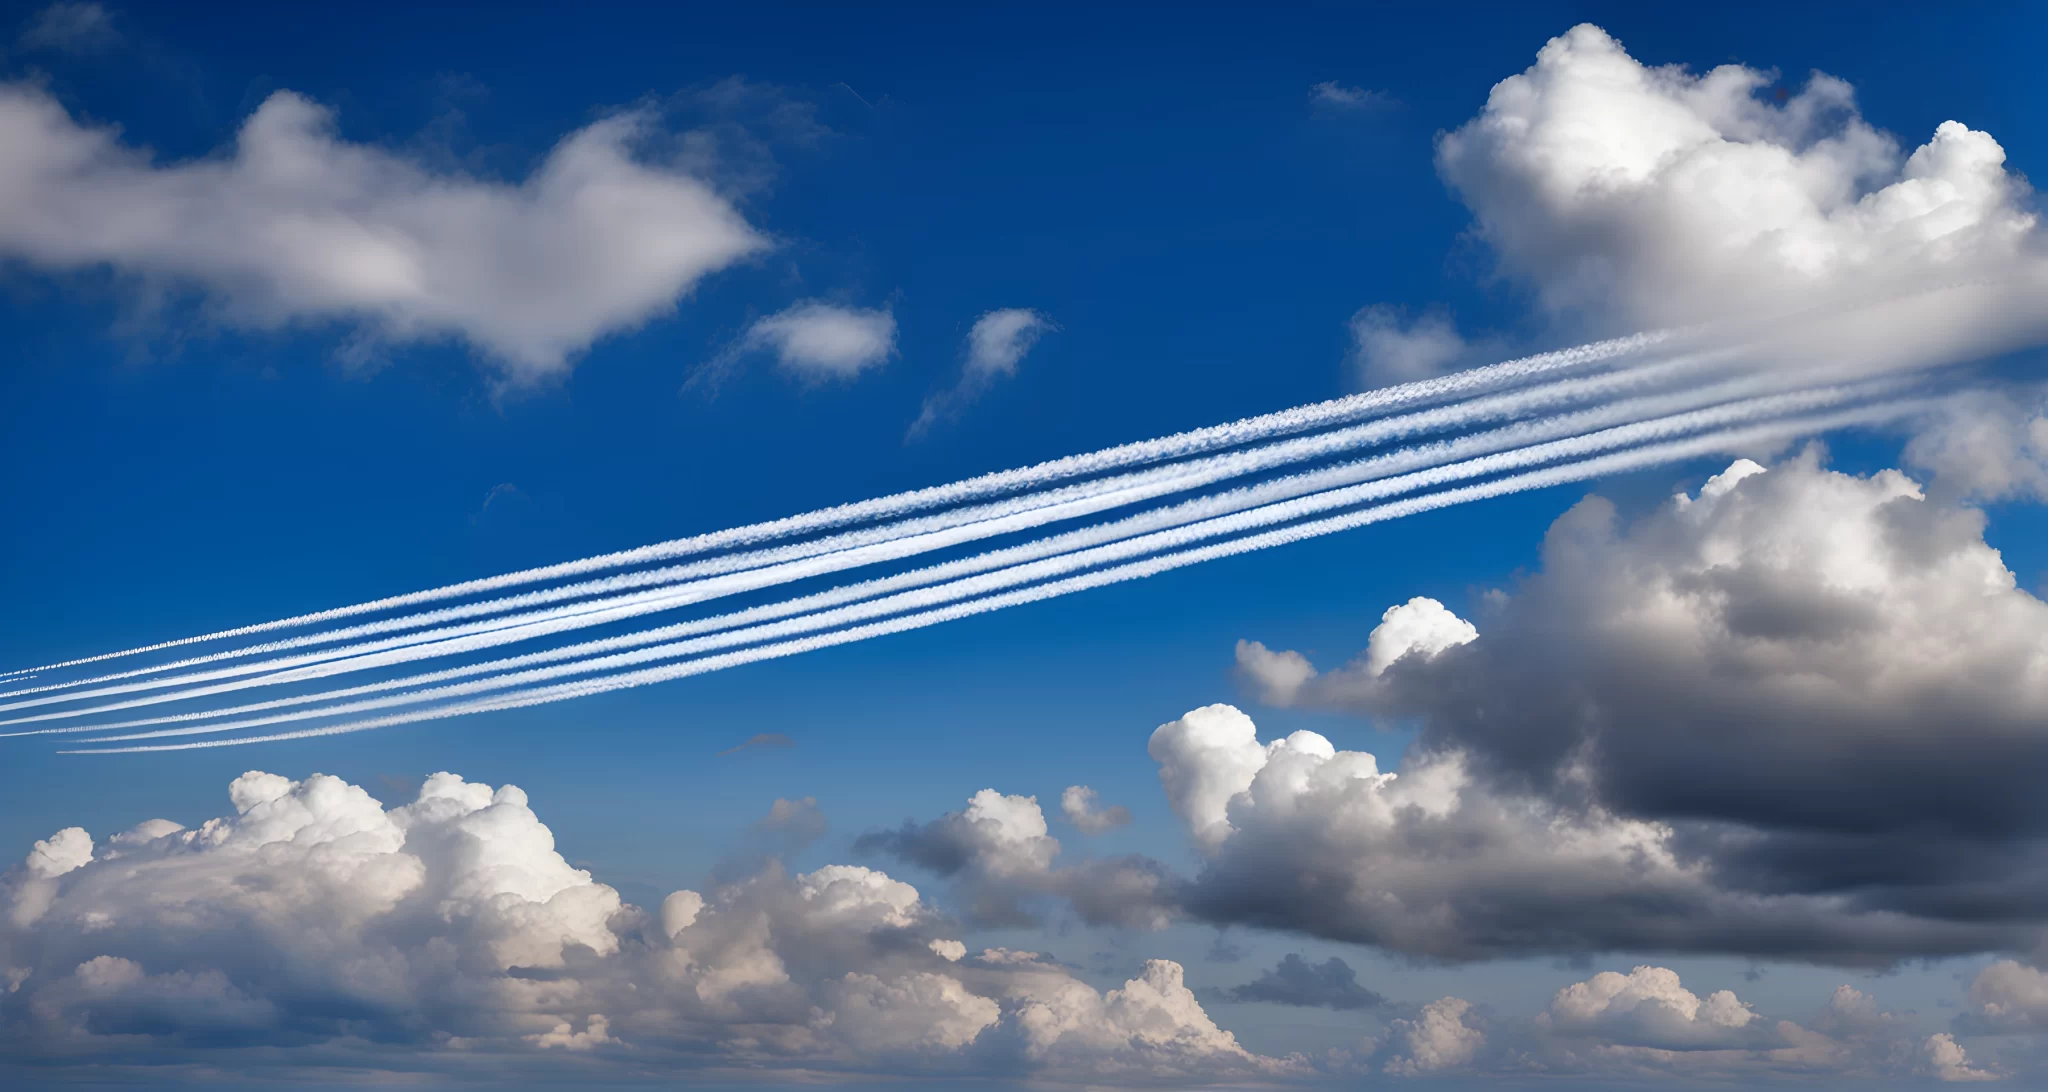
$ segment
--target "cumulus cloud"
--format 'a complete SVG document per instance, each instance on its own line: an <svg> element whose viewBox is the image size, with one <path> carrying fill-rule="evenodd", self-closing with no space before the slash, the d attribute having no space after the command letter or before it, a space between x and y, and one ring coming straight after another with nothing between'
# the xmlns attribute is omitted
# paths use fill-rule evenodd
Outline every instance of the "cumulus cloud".
<svg viewBox="0 0 2048 1092"><path fill-rule="evenodd" d="M1160 863L1134 856L1091 859L1075 865L1057 864L1062 845L1053 837L1035 797L1003 794L991 787L974 794L966 808L925 823L906 821L899 829L870 832L855 841L856 852L884 853L950 880L970 922L989 926L1038 924L1042 919L1043 907L1058 901L1070 906L1088 923L1158 928L1173 918L1173 878ZM1107 813L1089 813L1092 819L1101 820Z"/></svg>
<svg viewBox="0 0 2048 1092"><path fill-rule="evenodd" d="M344 323L376 344L458 339L486 356L508 383L528 383L562 375L575 355L597 340L666 314L703 278L768 246L731 203L695 177L635 154L655 132L655 119L642 111L615 115L567 136L525 181L513 184L443 173L384 149L340 139L332 112L299 94L278 91L257 107L223 156L160 164L109 129L80 124L44 91L19 84L0 88L0 138L11 151L0 170L0 254L56 272L99 269L201 292L224 322L262 330L300 323Z"/></svg>
<svg viewBox="0 0 2048 1092"><path fill-rule="evenodd" d="M1968 1007L1959 1019L1959 1025L1967 1029L1991 1033L2036 1033L2048 1031L2048 975L2036 968L2013 960L2000 960L1979 971L1969 988Z"/></svg>
<svg viewBox="0 0 2048 1092"><path fill-rule="evenodd" d="M1557 520L1544 541L1543 568L1497 605L1483 634L1410 602L1404 628L1390 611L1359 663L1324 674L1300 654L1241 644L1239 669L1263 699L1420 721L1422 733L1399 778L1380 773L1370 755L1335 751L1318 736L1259 743L1249 720L1228 707L1194 713L1155 734L1152 750L1171 798L1211 862L1190 890L1198 914L1223 921L1256 921L1445 955L1462 950L1690 950L1856 962L1989 950L2034 950L2048 901L2039 866L2048 856L2048 812L2030 774L2048 758L2048 606L2023 590L1984 537L1981 512L1930 498L1896 470L1860 477L1828 471L1812 451L1768 471L1747 460L1628 526L1605 499L1591 497ZM1546 874L1512 879L1524 854ZM1445 861L1430 846L1468 846Z"/></svg>
<svg viewBox="0 0 2048 1092"><path fill-rule="evenodd" d="M2038 265L2036 226L2024 180L2006 170L2004 149L1988 134L1949 120L1910 155L1860 116L1849 84L1819 73L1781 103L1770 101L1774 75L1731 63L1697 76L1677 67L1648 68L1597 26L1581 25L1545 45L1530 68L1495 85L1478 117L1438 139L1437 168L1471 209L1504 274L1530 285L1547 307L1624 325L1663 325L1863 302L1967 279L2011 276ZM1959 312L1945 316L1954 324L1978 317Z"/></svg>
<svg viewBox="0 0 2048 1092"><path fill-rule="evenodd" d="M408 805L386 809L360 788L321 774L297 781L252 771L230 786L235 813L190 829L157 820L98 843L75 827L40 842L0 882L1 1055L46 1067L89 1058L101 1072L165 1065L309 1064L399 1072L460 1064L466 1073L547 1074L565 1086L595 1078L607 1064L740 1067L756 1072L889 1072L1194 1082L1259 1080L1308 1072L1302 1059L1259 1057L1208 1018L1176 963L1155 959L1119 987L1098 991L1039 955L993 949L972 956L913 886L868 868L835 864L792 875L770 860L758 872L702 892L677 890L649 913L564 860L523 792L436 773Z"/></svg>
<svg viewBox="0 0 2048 1092"><path fill-rule="evenodd" d="M1323 1007L1335 1010L1357 1010L1378 1007L1387 999L1358 983L1355 970L1339 957L1331 957L1321 963L1311 964L1299 954L1289 953L1275 966L1249 982L1219 992L1219 996L1237 1002L1263 1002L1302 1007Z"/></svg>
<svg viewBox="0 0 2048 1092"><path fill-rule="evenodd" d="M1763 1030L1766 1023L1730 990L1717 991L1703 999L1683 987L1677 972L1658 966L1638 966L1627 974L1604 972L1560 991L1540 1018L1545 1027L1562 1034L1593 1035L1620 1045L1675 1050L1691 1050L1740 1047L1772 1038Z"/></svg>
<svg viewBox="0 0 2048 1092"><path fill-rule="evenodd" d="M1384 1064L1384 1072L1401 1076L1415 1076L1453 1071L1469 1066L1487 1041L1483 1030L1466 1021L1475 1014L1470 1002L1454 997L1446 997L1423 1006L1415 1017L1393 1021L1392 1028L1400 1052Z"/></svg>
<svg viewBox="0 0 2048 1092"><path fill-rule="evenodd" d="M1046 315L1030 309L1008 308L985 312L975 323L967 336L961 377L953 388L927 397L907 436L916 439L939 421L957 415L989 390L997 381L1013 377L1021 360L1044 334L1059 329Z"/></svg>
<svg viewBox="0 0 2048 1092"><path fill-rule="evenodd" d="M1131 820L1129 809L1120 804L1101 808L1096 790L1084 785L1073 785L1062 791L1061 802L1062 813L1067 822L1085 834L1095 835L1128 824Z"/></svg>

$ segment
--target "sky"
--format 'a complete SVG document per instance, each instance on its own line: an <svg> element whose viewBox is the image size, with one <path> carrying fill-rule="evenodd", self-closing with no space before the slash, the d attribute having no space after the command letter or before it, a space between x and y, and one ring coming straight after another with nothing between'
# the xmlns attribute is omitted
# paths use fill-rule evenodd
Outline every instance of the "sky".
<svg viewBox="0 0 2048 1092"><path fill-rule="evenodd" d="M1942 396L1868 428L1812 429L1439 510L936 626L575 701L258 745L119 755L64 754L46 738L0 739L0 1070L11 1088L142 1083L773 1087L918 1079L936 1086L1519 1086L2026 1083L2048 1072L2048 817L2033 800L2047 711L2048 425L2039 388L2044 241L2027 179L2048 157L2033 75L2048 23L2026 5L1622 5L938 6L156 8L72 1L0 12L0 673L784 517L1629 334L1797 314L1814 322L1732 364L1787 383L1951 362Z"/></svg>

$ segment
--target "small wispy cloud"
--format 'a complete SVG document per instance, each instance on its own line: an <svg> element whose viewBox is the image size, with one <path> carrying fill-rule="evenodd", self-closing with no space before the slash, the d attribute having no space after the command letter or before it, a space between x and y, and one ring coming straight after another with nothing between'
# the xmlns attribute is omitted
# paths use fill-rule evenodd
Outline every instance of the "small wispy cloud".
<svg viewBox="0 0 2048 1092"><path fill-rule="evenodd" d="M882 364L896 353L897 323L889 308L865 309L846 307L819 301L805 301L755 321L745 333L691 376L685 388L703 386L714 389L735 371L746 357L759 352L771 352L782 370L809 381L846 381Z"/></svg>
<svg viewBox="0 0 2048 1092"><path fill-rule="evenodd" d="M37 12L20 35L20 44L24 49L75 54L100 53L119 44L121 37L110 12L99 3L61 0Z"/></svg>
<svg viewBox="0 0 2048 1092"><path fill-rule="evenodd" d="M740 744L716 753L721 757L752 749L790 749L796 746L795 741L786 734L778 733L759 733Z"/></svg>
<svg viewBox="0 0 2048 1092"><path fill-rule="evenodd" d="M1334 109L1353 110L1376 110L1393 108L1400 105L1399 100L1387 92L1343 84L1336 81L1324 81L1313 85L1310 91L1311 102L1317 105Z"/></svg>
<svg viewBox="0 0 2048 1092"><path fill-rule="evenodd" d="M1005 308L987 312L978 319L967 336L962 376L952 388L926 397L919 416L906 434L906 440L915 440L941 419L954 416L980 397L999 379L1014 376L1019 363L1043 334L1058 330L1058 326L1042 313L1028 308Z"/></svg>

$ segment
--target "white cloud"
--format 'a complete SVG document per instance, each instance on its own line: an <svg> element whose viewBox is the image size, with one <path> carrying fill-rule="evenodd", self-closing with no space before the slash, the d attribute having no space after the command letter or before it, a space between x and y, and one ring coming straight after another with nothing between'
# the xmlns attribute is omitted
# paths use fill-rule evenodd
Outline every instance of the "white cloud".
<svg viewBox="0 0 2048 1092"><path fill-rule="evenodd" d="M1357 660L1338 671L1320 675L1308 658L1295 651L1273 651L1257 641L1240 640L1236 646L1237 673L1241 681L1264 703L1282 707L1295 705L1334 706L1352 705L1377 692L1378 681L1390 666L1408 655L1424 661L1476 639L1478 630L1437 601L1426 597L1416 597L1403 604L1388 608L1368 638L1366 650Z"/></svg>
<svg viewBox="0 0 2048 1092"><path fill-rule="evenodd" d="M1559 991L1540 1020L1557 1033L1596 1035L1622 1045L1670 1049L1703 1049L1747 1046L1757 1041L1756 1029L1765 1023L1731 991L1719 990L1703 999L1683 987L1677 973L1664 967L1638 966L1626 975L1607 971Z"/></svg>
<svg viewBox="0 0 2048 1092"><path fill-rule="evenodd" d="M866 867L833 864L792 876L771 860L756 874L705 892L675 891L650 915L564 860L520 789L472 784L445 772L427 779L413 803L387 810L360 788L321 774L298 781L252 771L230 786L236 813L189 830L158 820L97 844L75 827L43 841L0 882L1 1051L17 1062L223 1067L313 1064L385 1072L434 1071L458 1056L465 1073L536 1076L568 1087L600 1078L606 1065L743 1068L759 1073L877 1072L1209 1083L1306 1073L1305 1062L1252 1055L1206 1015L1173 962L1155 960L1116 989L1097 990L1041 956L993 950L973 959L913 886ZM1029 798L983 795L975 818L1020 868L1035 868L1044 821Z"/></svg>
<svg viewBox="0 0 2048 1092"><path fill-rule="evenodd" d="M1426 379L1450 371L1467 356L1468 345L1447 316L1432 311L1410 321L1405 321L1399 310L1385 304L1362 308L1348 321L1352 340L1351 362L1360 387L1375 388Z"/></svg>
<svg viewBox="0 0 2048 1092"><path fill-rule="evenodd" d="M1924 1045L1929 1070L1936 1079L1945 1082L1973 1082L1999 1079L1999 1074L1974 1066L1970 1063L1964 1048L1948 1033L1937 1033L1928 1037Z"/></svg>
<svg viewBox="0 0 2048 1092"><path fill-rule="evenodd" d="M1460 998L1445 997L1424 1006L1414 1018L1393 1021L1392 1028L1400 1053L1386 1062L1384 1071L1393 1075L1416 1076L1456 1070L1470 1065L1485 1044L1485 1032L1465 1022L1473 1013L1472 1004Z"/></svg>
<svg viewBox="0 0 2048 1092"><path fill-rule="evenodd" d="M779 365L793 374L810 379L848 380L887 361L895 353L897 325L888 309L859 309L808 301L755 321L741 341L748 351L767 350L774 352Z"/></svg>
<svg viewBox="0 0 2048 1092"><path fill-rule="evenodd" d="M1969 989L1969 1006L1962 1021L1972 1029L2000 1033L2035 1033L2048 1031L2048 975L2036 968L2013 960L2001 960L1986 967L1975 977Z"/></svg>
<svg viewBox="0 0 2048 1092"><path fill-rule="evenodd" d="M1121 804L1104 809L1099 806L1097 792L1084 784L1066 787L1062 794L1061 801L1062 813L1067 822L1085 834L1099 834L1127 824L1132 820L1129 810Z"/></svg>
<svg viewBox="0 0 2048 1092"><path fill-rule="evenodd" d="M18 84L0 89L0 139L10 151L0 169L0 253L51 270L99 269L201 291L226 323L262 329L307 322L345 322L376 343L459 338L485 355L512 384L558 377L591 342L666 314L700 279L768 246L730 203L694 177L636 157L633 149L652 133L654 119L640 112L616 115L568 135L526 180L516 185L442 173L384 149L340 140L332 113L299 94L278 91L248 117L228 154L203 160L159 164L108 129L82 126L45 92Z"/></svg>
<svg viewBox="0 0 2048 1092"><path fill-rule="evenodd" d="M852 308L814 300L804 301L754 321L742 335L691 375L685 386L714 389L738 369L749 354L771 352L781 370L807 383L846 382L887 362L897 351L897 322L889 308L868 309Z"/></svg>
<svg viewBox="0 0 2048 1092"><path fill-rule="evenodd" d="M1863 302L1964 279L2014 275L2035 262L2035 224L2024 181L2004 169L2004 151L1990 135L1950 121L1909 156L1858 115L1850 85L1819 73L1781 105L1760 93L1775 81L1771 74L1727 64L1698 77L1676 67L1646 68L1597 26L1581 25L1545 45L1531 69L1496 84L1479 116L1439 140L1437 159L1442 175L1471 207L1504 272L1533 286L1546 306L1621 324L1661 325ZM1962 324L1982 317L1955 312L1946 321Z"/></svg>
<svg viewBox="0 0 2048 1092"><path fill-rule="evenodd" d="M1365 110L1384 109L1398 105L1398 100L1386 92L1343 84L1337 81L1321 81L1310 88L1310 101L1319 106L1342 110Z"/></svg>
<svg viewBox="0 0 2048 1092"><path fill-rule="evenodd" d="M967 335L961 379L950 389L927 397L909 432L910 439L921 435L940 420L955 416L983 395L996 381L1014 376L1018 365L1043 334L1059 329L1047 316L1032 309L1006 308L983 313Z"/></svg>

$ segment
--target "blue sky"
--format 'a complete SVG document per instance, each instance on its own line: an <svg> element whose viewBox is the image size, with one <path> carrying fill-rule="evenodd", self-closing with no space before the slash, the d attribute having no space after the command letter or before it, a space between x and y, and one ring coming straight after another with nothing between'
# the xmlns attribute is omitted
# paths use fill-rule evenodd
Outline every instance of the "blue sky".
<svg viewBox="0 0 2048 1092"><path fill-rule="evenodd" d="M1349 320L1373 304L1442 317L1494 360L1622 331L1617 315L1551 310L1501 258L1438 168L1434 142L1478 114L1493 83L1528 68L1543 42L1584 21L1604 26L1644 63L1776 69L1795 92L1815 69L1852 83L1862 116L1910 150L1950 118L1995 136L2017 174L2041 171L2048 135L2032 77L2048 26L2024 5L1658 8L1593 4L1229 7L1084 6L631 8L280 8L217 4L189 11L108 5L100 32L38 42L39 6L8 10L4 77L167 163L221 157L258 104L287 89L332 109L341 141L383 149L436 175L519 181L567 134L636 106L656 121L654 146L726 196L767 245L697 280L654 318L601 334L538 382L516 382L473 338L376 337L344 313L263 326L235 319L203 285L106 266L58 269L15 251L0 269L0 614L0 668L48 662L757 521L1343 395L1361 388ZM336 775L398 806L435 770L525 789L566 859L646 908L721 867L776 798L814 797L829 832L790 858L793 870L850 860L905 876L944 908L948 887L854 842L860 834L957 811L983 787L1056 804L1063 786L1086 783L1135 819L1094 841L1058 829L1070 853L1147 855L1188 873L1199 867L1145 747L1154 728L1210 702L1242 705L1268 739L1307 728L1393 767L1427 713L1373 718L1348 708L1262 706L1232 674L1236 641L1304 651L1327 669L1357 653L1386 608L1425 595L1468 618L1540 566L1545 528L1594 487L1568 484L897 636L583 701L339 737L161 755L72 756L16 739L0 771L0 845L9 857L71 825L101 836L158 816L191 826L227 811L226 785L247 770ZM1054 952L1096 989L1121 985L1146 957L1175 958L1202 989L1242 984L1289 952L1346 959L1364 985L1412 1009L1348 1011L1217 1000L1208 1012L1257 1054L1353 1049L1440 995L1480 1000L1501 1025L1533 1015L1570 983L1655 959L1700 993L1729 988L1770 1017L1802 1018L1845 981L1938 1033L1996 950L1872 971L1714 952L1533 954L1445 966L1300 930L1179 924L1160 932L1080 926L1056 913L1042 929L969 929L968 941ZM894 351L851 380L804 378L753 351L714 389L684 384L766 317L809 299L893 316ZM921 435L905 437L926 398L953 387L976 319L997 308L1032 308L1054 323L1008 376ZM2028 590L2048 572L2038 504L1994 502L1985 536ZM1596 487L1634 517L1722 469L1727 456L1623 475ZM1857 474L1900 464L1903 432L1830 436L1833 466ZM2019 1072L2039 1051L2009 1043L1988 1048ZM767 732L795 746L718 753ZM205 1051L183 1045L162 1058L192 1065Z"/></svg>

